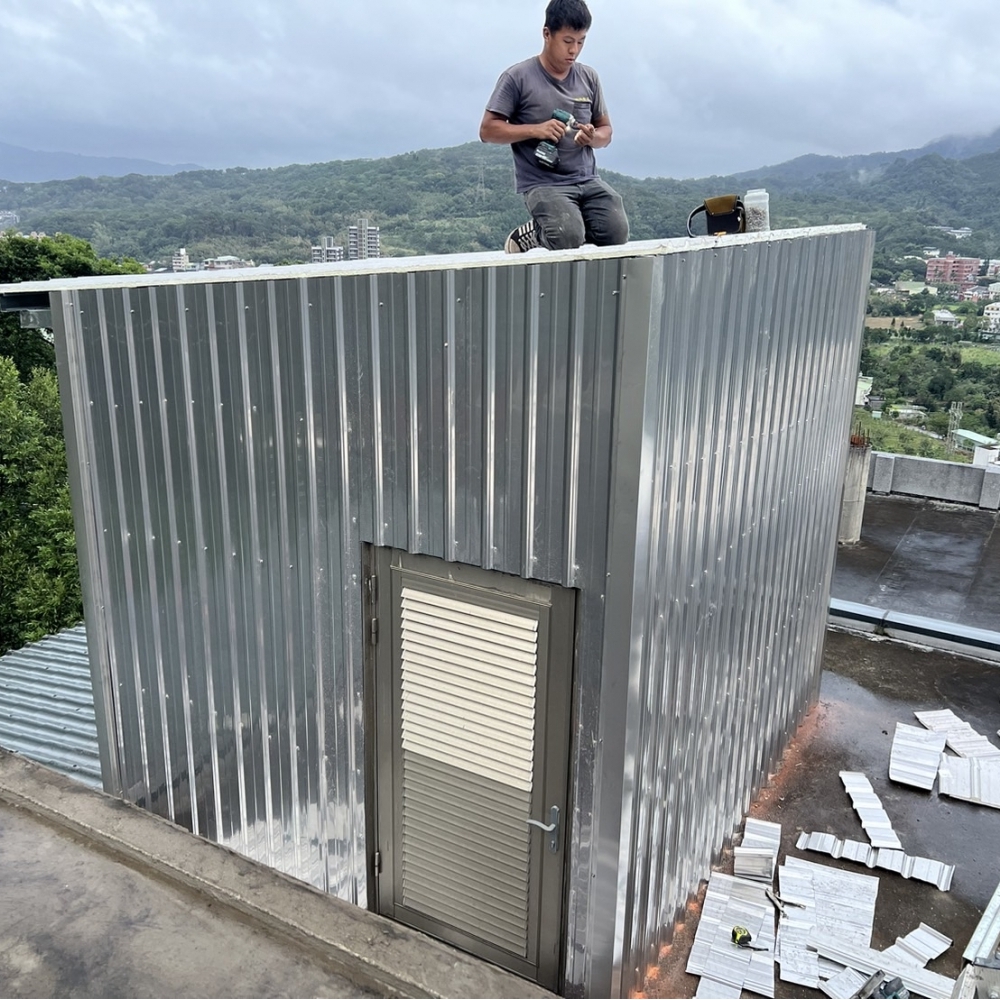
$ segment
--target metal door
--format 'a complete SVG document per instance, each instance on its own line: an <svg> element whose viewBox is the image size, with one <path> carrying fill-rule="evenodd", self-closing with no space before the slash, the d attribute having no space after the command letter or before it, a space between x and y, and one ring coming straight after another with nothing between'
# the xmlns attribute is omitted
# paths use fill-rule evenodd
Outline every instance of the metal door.
<svg viewBox="0 0 1000 1000"><path fill-rule="evenodd" d="M559 984L575 600L572 591L394 550L381 549L369 553L370 668L368 673L375 746L369 746L375 806L370 832L375 846L370 872L376 910L556 990Z"/></svg>

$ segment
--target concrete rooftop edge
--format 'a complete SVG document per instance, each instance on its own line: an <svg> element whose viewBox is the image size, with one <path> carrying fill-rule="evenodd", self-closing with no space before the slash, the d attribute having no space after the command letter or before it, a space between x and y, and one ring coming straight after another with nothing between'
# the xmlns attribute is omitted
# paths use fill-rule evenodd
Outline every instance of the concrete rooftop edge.
<svg viewBox="0 0 1000 1000"><path fill-rule="evenodd" d="M575 249L558 251L537 250L522 254L507 254L501 251L426 256L394 257L327 263L235 269L64 278L0 285L0 294L10 297L15 295L80 289L145 287L237 281L283 280L364 274L405 273L519 265L664 255L707 249L829 236L866 230L864 223L854 223L740 234L718 237L702 236L631 242L609 247L587 246ZM15 304L5 303L4 308L17 308Z"/></svg>
<svg viewBox="0 0 1000 1000"><path fill-rule="evenodd" d="M192 834L178 826L116 798L95 791L14 754L0 750L0 801L24 810L110 854L122 862L189 891L193 891L251 921L272 934L310 952L333 970L360 986L393 995L417 997L554 997L534 984L415 931L322 892Z"/></svg>

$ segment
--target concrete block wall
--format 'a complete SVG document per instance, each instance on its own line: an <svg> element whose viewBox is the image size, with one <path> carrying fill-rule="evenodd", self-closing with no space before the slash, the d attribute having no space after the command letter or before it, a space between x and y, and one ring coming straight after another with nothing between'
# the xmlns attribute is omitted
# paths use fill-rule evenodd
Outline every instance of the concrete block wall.
<svg viewBox="0 0 1000 1000"><path fill-rule="evenodd" d="M873 452L868 478L868 490L882 494L898 494L935 499L947 502L967 504L990 510L1000 510L1000 466L978 466L918 457Z"/></svg>

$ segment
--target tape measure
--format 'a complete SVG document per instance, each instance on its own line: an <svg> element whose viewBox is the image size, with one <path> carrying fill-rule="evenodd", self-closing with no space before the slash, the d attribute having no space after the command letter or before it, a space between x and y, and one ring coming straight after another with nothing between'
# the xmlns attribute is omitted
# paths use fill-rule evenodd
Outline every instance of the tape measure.
<svg viewBox="0 0 1000 1000"><path fill-rule="evenodd" d="M745 947L749 946L752 940L752 936L747 928L736 924L732 929L732 941L739 947Z"/></svg>
<svg viewBox="0 0 1000 1000"><path fill-rule="evenodd" d="M746 927L739 925L735 925L732 929L732 940L735 945L740 948L761 951L767 951L767 947L752 945L752 935Z"/></svg>

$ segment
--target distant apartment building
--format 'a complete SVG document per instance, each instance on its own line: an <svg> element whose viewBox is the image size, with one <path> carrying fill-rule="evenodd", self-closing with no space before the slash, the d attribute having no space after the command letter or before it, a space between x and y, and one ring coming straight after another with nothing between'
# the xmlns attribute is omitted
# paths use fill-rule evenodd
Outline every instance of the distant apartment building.
<svg viewBox="0 0 1000 1000"><path fill-rule="evenodd" d="M367 218L360 218L358 225L349 227L348 242L348 259L354 260L358 259L377 258L381 256L379 227L372 226Z"/></svg>
<svg viewBox="0 0 1000 1000"><path fill-rule="evenodd" d="M173 272L184 272L198 269L198 265L190 260L189 256L185 248L179 248L172 257L171 268Z"/></svg>
<svg viewBox="0 0 1000 1000"><path fill-rule="evenodd" d="M992 334L1000 333L1000 302L995 302L985 306L981 332Z"/></svg>
<svg viewBox="0 0 1000 1000"><path fill-rule="evenodd" d="M9 228L17 225L19 221L19 217L16 212L8 210L0 210L0 230Z"/></svg>
<svg viewBox="0 0 1000 1000"><path fill-rule="evenodd" d="M244 268L252 268L257 266L253 260L246 260L230 255L223 255L218 257L206 259L203 263L204 270L220 270Z"/></svg>
<svg viewBox="0 0 1000 1000"><path fill-rule="evenodd" d="M950 253L945 256L931 259L927 261L927 270L926 279L927 283L964 284L975 282L983 262L978 258L958 257Z"/></svg>
<svg viewBox="0 0 1000 1000"><path fill-rule="evenodd" d="M958 297L959 301L970 301L977 302L990 300L991 296L988 287L979 285L965 285L960 291Z"/></svg>
<svg viewBox="0 0 1000 1000"><path fill-rule="evenodd" d="M986 277L1000 277L1000 259L990 259L987 264L986 271Z"/></svg>
<svg viewBox="0 0 1000 1000"><path fill-rule="evenodd" d="M988 285L989 298L992 300L1000 300L1000 282L995 282Z"/></svg>
<svg viewBox="0 0 1000 1000"><path fill-rule="evenodd" d="M344 246L335 244L333 237L325 236L321 237L320 244L311 246L311 262L316 263L325 263L341 261L345 259Z"/></svg>

